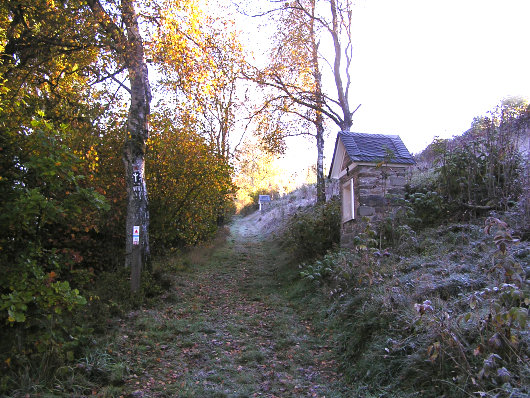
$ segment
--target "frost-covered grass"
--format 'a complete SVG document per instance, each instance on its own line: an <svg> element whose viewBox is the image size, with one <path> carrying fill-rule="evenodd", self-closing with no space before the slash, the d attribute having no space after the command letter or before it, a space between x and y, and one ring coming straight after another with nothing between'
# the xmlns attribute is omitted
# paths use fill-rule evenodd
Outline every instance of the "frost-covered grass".
<svg viewBox="0 0 530 398"><path fill-rule="evenodd" d="M386 252L367 248L334 252L321 259L301 266L299 284L294 290L298 299L320 325L322 333L333 336L337 354L342 360L342 370L349 381L357 386L363 386L375 396L391 396L397 392L402 396L480 396L523 397L530 393L529 338L527 317L530 298L528 282L521 283L515 275L501 277L494 265L509 258L523 267L522 280L529 274L530 244L526 242L510 246L504 255L499 254L492 237L484 233L482 219L472 223L451 224L418 231L413 242L395 251L390 247Z"/></svg>

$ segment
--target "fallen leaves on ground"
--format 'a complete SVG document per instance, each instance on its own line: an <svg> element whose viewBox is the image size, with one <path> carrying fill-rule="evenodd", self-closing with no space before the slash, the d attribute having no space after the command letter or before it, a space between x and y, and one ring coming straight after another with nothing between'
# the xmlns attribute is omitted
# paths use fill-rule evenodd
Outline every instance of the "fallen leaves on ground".
<svg viewBox="0 0 530 398"><path fill-rule="evenodd" d="M275 258L270 248L249 231L254 231L245 219L235 221L229 241L212 254L204 264L195 264L192 272L185 272L174 275L172 291L167 293L165 302L157 308L134 311L121 322L121 335L116 344L117 356L129 365L129 374L125 379L124 389L129 397L311 397L340 396L345 387L341 385L337 367L328 346L316 337L308 320L302 320L275 288Z"/></svg>

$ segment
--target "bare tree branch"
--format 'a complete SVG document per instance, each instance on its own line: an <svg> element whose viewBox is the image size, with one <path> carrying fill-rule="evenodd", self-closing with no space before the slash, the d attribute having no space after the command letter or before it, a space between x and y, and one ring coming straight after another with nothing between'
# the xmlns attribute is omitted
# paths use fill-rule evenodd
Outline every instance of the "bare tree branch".
<svg viewBox="0 0 530 398"><path fill-rule="evenodd" d="M121 88L125 89L130 95L131 93L131 89L123 84L125 83L120 81L114 76L116 75L110 75L109 77L118 84Z"/></svg>

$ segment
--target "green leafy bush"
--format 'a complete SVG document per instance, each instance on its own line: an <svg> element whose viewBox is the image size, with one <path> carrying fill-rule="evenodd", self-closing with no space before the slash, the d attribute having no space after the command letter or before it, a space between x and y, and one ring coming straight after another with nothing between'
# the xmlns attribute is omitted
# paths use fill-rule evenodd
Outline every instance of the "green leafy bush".
<svg viewBox="0 0 530 398"><path fill-rule="evenodd" d="M382 280L381 271L389 260L390 255L387 250L382 251L377 248L376 232L372 228L372 224L365 220L354 239L354 250L346 249L331 250L318 259L300 264L300 275L303 279L311 281L318 285L325 285L330 291L331 295L342 293L350 294L363 286L376 284Z"/></svg>
<svg viewBox="0 0 530 398"><path fill-rule="evenodd" d="M416 232L412 226L417 226L421 224L421 220L416 215L413 208L407 200L401 199L399 206L395 206L388 210L380 221L376 225L379 232L380 238L377 244L380 248L384 247L404 253L416 249L418 242L416 238ZM367 229L372 230L371 227Z"/></svg>
<svg viewBox="0 0 530 398"><path fill-rule="evenodd" d="M300 276L305 279L315 282L317 284L321 284L325 280L329 278L333 274L336 263L336 253L328 253L320 260L316 260L312 262L308 263L302 263L300 266Z"/></svg>
<svg viewBox="0 0 530 398"><path fill-rule="evenodd" d="M71 358L84 332L81 327L73 322L73 314L87 301L71 283L76 279L73 270L76 263L76 252L68 247L68 241L72 226L84 211L105 211L108 206L103 196L91 189L83 187L81 183L84 177L77 172L81 161L63 142L68 129L65 125L57 127L42 118L42 114L31 122L31 129L25 132L9 131L3 136L2 149L2 177L0 181L0 190L3 200L0 215L0 227L4 233L0 239L0 322L4 325L0 332L0 363L14 368L25 363L28 358L54 358L59 361Z"/></svg>
<svg viewBox="0 0 530 398"><path fill-rule="evenodd" d="M322 256L340 242L340 203L335 199L325 203L316 205L298 212L289 221L284 238L284 242L298 259L313 259Z"/></svg>
<svg viewBox="0 0 530 398"><path fill-rule="evenodd" d="M408 192L407 199L414 213L415 219L417 226L422 226L422 227L435 225L447 219L449 209L442 196L438 193L434 191L426 189L422 189L415 192Z"/></svg>

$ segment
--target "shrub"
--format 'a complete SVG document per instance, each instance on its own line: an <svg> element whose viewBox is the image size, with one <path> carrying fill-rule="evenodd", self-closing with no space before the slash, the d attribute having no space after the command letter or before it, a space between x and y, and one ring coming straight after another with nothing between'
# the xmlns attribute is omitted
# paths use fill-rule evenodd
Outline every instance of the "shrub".
<svg viewBox="0 0 530 398"><path fill-rule="evenodd" d="M305 260L320 257L340 242L340 205L338 200L334 199L326 203L316 205L298 212L289 220L284 239L285 244L290 248L295 256L299 259Z"/></svg>
<svg viewBox="0 0 530 398"><path fill-rule="evenodd" d="M328 252L322 259L313 261L308 263L302 263L300 266L300 276L305 279L313 282L318 285L323 283L334 275L339 264L341 262L345 260L345 255L339 251L337 252Z"/></svg>
<svg viewBox="0 0 530 398"><path fill-rule="evenodd" d="M73 314L87 301L71 283L77 276L73 272L75 266L81 261L79 253L68 246L69 239L77 232L73 228L81 215L89 211L101 212L109 208L105 199L92 189L82 187L83 176L77 173L82 161L62 142L68 131L66 126L54 127L51 123L36 117L31 124L31 131L23 133L11 131L6 134L4 144L7 150L2 153L3 176L0 180L0 190L3 200L3 210L0 215L0 227L3 232L0 242L0 322L5 325L0 331L0 363L12 368L25 365L29 359L37 362L45 358L47 363L53 363L72 358L81 338L85 331L74 321Z"/></svg>
<svg viewBox="0 0 530 398"><path fill-rule="evenodd" d="M525 118L528 113L528 106L524 101L516 100L506 100L486 117L475 118L471 128L461 136L448 140L435 139L420 156L434 169L418 185L421 195L416 198L421 200L417 203L418 216L427 221L434 221L441 216L440 210L448 210L456 216L476 216L493 209L506 210L515 205L524 188L524 162L519 147L525 133Z"/></svg>
<svg viewBox="0 0 530 398"><path fill-rule="evenodd" d="M417 225L423 227L436 225L447 219L447 215L449 211L448 206L441 195L434 191L423 188L416 191L409 191L407 195L407 199L416 218L415 220Z"/></svg>
<svg viewBox="0 0 530 398"><path fill-rule="evenodd" d="M405 200L400 200L402 205L393 207L385 213L384 217L377 224L377 228L380 233L380 240L378 244L380 248L385 247L391 247L396 251L405 252L410 250L416 248L417 244L416 233L410 225L417 226L421 224L421 220L416 217L413 207Z"/></svg>

